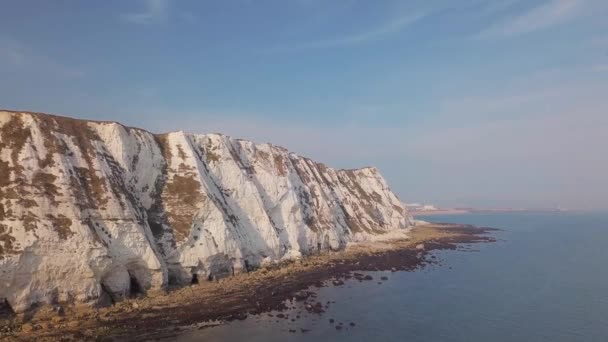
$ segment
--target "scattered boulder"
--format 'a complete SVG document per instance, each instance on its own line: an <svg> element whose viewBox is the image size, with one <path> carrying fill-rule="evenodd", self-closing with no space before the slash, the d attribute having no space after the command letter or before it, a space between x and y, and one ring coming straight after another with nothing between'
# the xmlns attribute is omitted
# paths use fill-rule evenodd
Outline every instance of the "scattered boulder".
<svg viewBox="0 0 608 342"><path fill-rule="evenodd" d="M318 302L313 305L309 304L306 305L305 308L308 312L318 314L325 312L323 308L323 304L319 302Z"/></svg>
<svg viewBox="0 0 608 342"><path fill-rule="evenodd" d="M26 323L21 326L21 331L25 333L30 333L34 331L34 327L33 325L29 323Z"/></svg>
<svg viewBox="0 0 608 342"><path fill-rule="evenodd" d="M64 318L60 316L56 316L51 319L51 321L54 323L60 323L64 321Z"/></svg>
<svg viewBox="0 0 608 342"><path fill-rule="evenodd" d="M233 317L238 320L244 320L248 317L247 313L243 312L239 312L235 314L234 313Z"/></svg>
<svg viewBox="0 0 608 342"><path fill-rule="evenodd" d="M80 323L77 321L71 321L67 323L67 327L71 329L74 329L80 326Z"/></svg>
<svg viewBox="0 0 608 342"><path fill-rule="evenodd" d="M56 314L61 315L65 314L64 313L64 310L62 306L58 305L54 305L56 306L53 306L53 310Z"/></svg>
<svg viewBox="0 0 608 342"><path fill-rule="evenodd" d="M301 291L294 294L295 301L303 301L307 299L311 296L311 293L307 291Z"/></svg>

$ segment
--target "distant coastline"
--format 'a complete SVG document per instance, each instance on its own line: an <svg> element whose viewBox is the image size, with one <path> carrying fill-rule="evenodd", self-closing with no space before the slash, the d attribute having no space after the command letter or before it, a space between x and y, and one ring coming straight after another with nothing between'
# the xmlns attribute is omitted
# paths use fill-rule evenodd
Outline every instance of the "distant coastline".
<svg viewBox="0 0 608 342"><path fill-rule="evenodd" d="M517 212L566 212L569 210L559 209L534 209L512 208L479 209L469 208L436 208L431 210L410 210L409 213L413 216L420 216L443 215L465 214L470 213L478 213Z"/></svg>
<svg viewBox="0 0 608 342"><path fill-rule="evenodd" d="M441 215L462 214L471 213L472 211L473 210L455 209L437 209L433 210L414 210L409 212L413 216L420 216Z"/></svg>

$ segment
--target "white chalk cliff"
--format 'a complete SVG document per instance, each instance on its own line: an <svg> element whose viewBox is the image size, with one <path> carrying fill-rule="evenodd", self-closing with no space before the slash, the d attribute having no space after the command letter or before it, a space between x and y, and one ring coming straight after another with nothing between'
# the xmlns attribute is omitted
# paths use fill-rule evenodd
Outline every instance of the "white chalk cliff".
<svg viewBox="0 0 608 342"><path fill-rule="evenodd" d="M392 231L409 229L412 220L402 203L391 191L377 169L337 170L269 144L258 144L217 134L200 135L177 132L156 135L141 129L126 127L117 123L87 121L36 113L0 111L0 296L18 313L36 304L116 301L136 291L152 293L172 285L190 284L193 279L213 279L281 260L297 258L321 250L339 250L348 243L372 239Z"/></svg>

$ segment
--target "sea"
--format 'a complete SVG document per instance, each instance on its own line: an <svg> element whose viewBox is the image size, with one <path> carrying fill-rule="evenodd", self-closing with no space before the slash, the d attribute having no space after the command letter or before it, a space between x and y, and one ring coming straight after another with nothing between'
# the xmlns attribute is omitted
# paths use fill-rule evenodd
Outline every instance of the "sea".
<svg viewBox="0 0 608 342"><path fill-rule="evenodd" d="M494 243L472 244L472 249L433 252L441 263L411 272L369 272L376 280L364 282L349 280L342 286L327 286L316 290L318 301L331 304L323 315L309 314L298 305L287 312L292 319L277 319L274 313L250 316L245 320L203 329L193 329L170 339L178 341L348 341L463 341L545 341L549 342L572 341L608 341L608 213L544 212L514 212L510 213L480 213L419 217L427 221L471 224L502 229L492 233L498 240ZM389 277L387 281L378 282L381 276Z"/></svg>

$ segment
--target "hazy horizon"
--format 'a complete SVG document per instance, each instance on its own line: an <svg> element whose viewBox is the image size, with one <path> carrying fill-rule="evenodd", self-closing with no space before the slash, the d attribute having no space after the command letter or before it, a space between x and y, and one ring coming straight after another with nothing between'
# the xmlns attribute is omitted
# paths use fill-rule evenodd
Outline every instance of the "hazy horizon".
<svg viewBox="0 0 608 342"><path fill-rule="evenodd" d="M600 0L490 1L388 1L384 2L299 0L258 2L245 0L213 2L153 0L82 3L5 1L0 35L0 107L100 120L111 120L157 132L183 130L195 133L220 132L234 137L272 143L340 169L376 165L403 202L421 202L447 206L590 209L608 209L608 160L601 146L608 146L608 21L608 3Z"/></svg>

